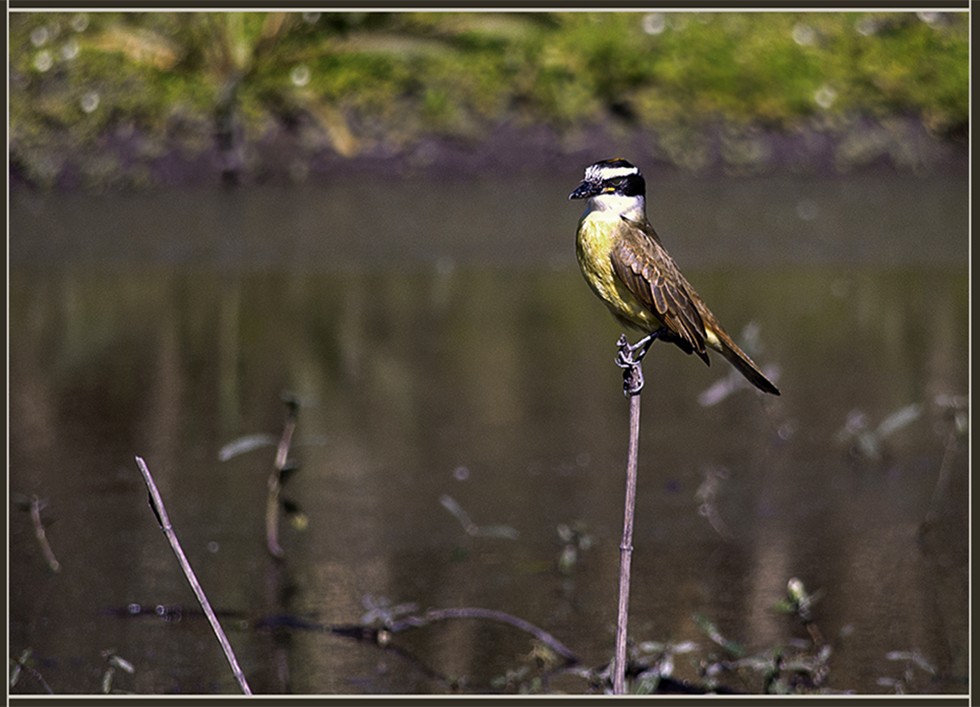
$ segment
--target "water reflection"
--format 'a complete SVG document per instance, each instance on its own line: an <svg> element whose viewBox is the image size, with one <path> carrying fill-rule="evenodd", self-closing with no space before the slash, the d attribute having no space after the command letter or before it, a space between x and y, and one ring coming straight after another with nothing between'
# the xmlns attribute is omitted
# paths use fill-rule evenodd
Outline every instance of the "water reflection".
<svg viewBox="0 0 980 707"><path fill-rule="evenodd" d="M325 625L356 623L365 613L365 595L437 608L476 606L508 612L546 629L574 649L586 666L601 665L611 657L627 413L613 356L618 329L586 290L570 258L478 267L463 257L419 259L414 265L307 269L228 267L53 265L45 245L28 247L16 237L10 248L22 258L10 280L10 491L48 498L49 538L65 570L49 576L26 514L11 511L11 653L33 647L38 669L56 692L98 692L100 651L111 647L137 667L113 684L137 692L235 692L235 683L150 513L132 455L142 454L152 468L177 531L214 606L228 612L226 628L256 692L351 693L489 691L533 649L526 633L472 619L436 624L394 638L414 659L318 631L255 627L240 620L286 615ZM866 692L889 691L880 678L902 676L888 652L918 650L937 670L907 688L925 693L966 690L966 453L935 397L965 394L968 298L965 269L954 263L884 268L850 264L715 269L705 261L688 275L733 333L752 319L759 325L759 363L778 362L784 395L774 401L743 389L707 408L696 397L728 372L720 359L710 368L667 347L653 351L644 402L631 631L637 640L697 642L699 651L675 657L677 675L699 681L695 660L717 650L691 617L701 613L751 654L807 635L799 625L773 609L791 576L822 592L815 617L834 650L828 687ZM294 454L303 466L285 489L311 520L305 531L283 525L284 564L265 554L263 518L271 448L218 462L218 449L243 434L280 432L283 390L294 391L303 402ZM881 459L861 458L834 437L855 409L878 421L910 402L922 404L921 416L882 442ZM560 524L586 528L594 541L568 573L559 571ZM182 620L122 619L104 610L136 603L186 606ZM510 526L518 537L470 535L439 500L448 495L480 526ZM710 501L729 538L698 512L704 482L721 469ZM932 526L922 529L943 464L952 470ZM548 683L553 689L588 690L583 680L566 676ZM735 686L758 692L759 682Z"/></svg>

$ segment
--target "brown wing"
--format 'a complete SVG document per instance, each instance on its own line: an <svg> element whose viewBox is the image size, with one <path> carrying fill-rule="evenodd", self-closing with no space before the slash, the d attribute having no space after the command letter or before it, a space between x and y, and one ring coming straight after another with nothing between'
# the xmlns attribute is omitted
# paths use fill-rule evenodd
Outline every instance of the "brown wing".
<svg viewBox="0 0 980 707"><path fill-rule="evenodd" d="M690 291L686 279L682 276L673 260L660 243L657 235L650 224L623 218L631 232L619 239L610 256L614 272L636 298L658 316L673 336L677 344L686 351L695 353L708 363L705 345L705 324L695 302L696 295Z"/></svg>

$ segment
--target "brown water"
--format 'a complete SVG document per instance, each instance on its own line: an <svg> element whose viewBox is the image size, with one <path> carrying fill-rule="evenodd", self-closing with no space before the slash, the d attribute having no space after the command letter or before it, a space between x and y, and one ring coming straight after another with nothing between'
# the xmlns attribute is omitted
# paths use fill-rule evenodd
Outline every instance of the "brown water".
<svg viewBox="0 0 980 707"><path fill-rule="evenodd" d="M136 668L114 674L113 688L140 693L234 693L238 688L149 508L134 456L144 456L158 483L174 526L256 692L316 694L491 692L508 688L497 679L522 667L533 647L527 634L498 623L465 618L396 634L388 650L319 630L259 627L260 620L286 616L323 626L358 623L374 603L432 608L479 607L507 612L551 632L591 668L612 657L628 410L613 357L618 328L584 286L575 264L571 238L580 205L563 202L577 175L567 183L460 182L428 189L399 183L212 193L44 197L12 194L10 246L10 654L32 649L31 664L55 693L99 693L110 648ZM819 595L813 619L832 648L825 688L860 692L965 693L968 689L967 446L941 402L967 393L967 203L965 179L878 176L840 179L664 179L651 196L651 216L692 282L734 335L755 322L757 362L779 368L780 399L741 389L707 407L698 398L731 370L718 358L711 367L660 344L646 360L630 632L635 641L695 642L675 657L675 675L699 683L698 662L730 658L692 618L701 614L750 656L807 650L807 633L797 620L774 609L792 576ZM265 489L275 453L271 445L220 462L221 447L245 435L281 432L284 389L303 401L292 455L301 465L284 490L306 515L306 528L282 522L283 562L265 553ZM61 573L49 571L20 498L47 499L42 515ZM582 528L592 541L568 574L558 570L561 524ZM180 621L125 613L135 604L183 606ZM552 675L546 690L589 692L586 680L569 673ZM762 691L762 674L745 669L721 684L750 692ZM866 451L839 432L864 414ZM486 534L468 534L445 498L450 497ZM13 693L44 691L36 677L22 676Z"/></svg>

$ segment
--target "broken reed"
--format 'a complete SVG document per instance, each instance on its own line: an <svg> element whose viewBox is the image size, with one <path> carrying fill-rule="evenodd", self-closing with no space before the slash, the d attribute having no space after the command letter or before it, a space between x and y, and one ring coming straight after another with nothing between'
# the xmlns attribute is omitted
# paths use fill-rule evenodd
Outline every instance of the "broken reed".
<svg viewBox="0 0 980 707"><path fill-rule="evenodd" d="M282 559L285 553L279 542L280 511L282 506L281 492L287 475L298 468L295 464L290 463L288 456L297 422L299 407L298 398L284 393L283 398L287 408L286 418L278 445L273 469L268 480L268 490L266 508L266 544L269 552L275 559Z"/></svg>
<svg viewBox="0 0 980 707"><path fill-rule="evenodd" d="M187 558L167 515L161 495L145 462L141 457L137 456L136 461L148 490L150 504L160 526L168 540L181 568L214 632L236 679L243 693L249 695L253 694L239 665L237 659L216 615Z"/></svg>
<svg viewBox="0 0 980 707"><path fill-rule="evenodd" d="M625 335L621 335L617 343L618 349L617 363L623 370L624 393L629 401L629 437L622 541L620 545L620 563L615 652L612 680L614 695L626 694L626 675L628 659L627 642L631 572L632 544L636 499L640 414L640 395L644 382L640 360L634 360L632 350Z"/></svg>

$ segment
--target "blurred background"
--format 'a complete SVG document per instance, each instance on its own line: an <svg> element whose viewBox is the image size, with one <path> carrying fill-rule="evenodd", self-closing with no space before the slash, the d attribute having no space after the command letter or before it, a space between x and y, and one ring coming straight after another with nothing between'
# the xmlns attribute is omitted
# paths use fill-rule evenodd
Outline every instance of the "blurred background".
<svg viewBox="0 0 980 707"><path fill-rule="evenodd" d="M305 694L602 692L602 669L612 657L628 414L613 356L620 329L584 284L573 256L579 204L566 199L591 161L623 155L646 174L649 217L678 263L722 323L784 391L777 400L746 388L720 357L709 367L665 345L646 357L631 622L639 691L954 693L968 692L968 14L932 12L218 13L15 12L9 15L9 641L11 693L233 693L238 688L149 509L134 455L146 457L186 550L256 692ZM501 622L461 618L394 632L384 647L330 630L352 625L389 630L407 616L472 606L525 619L559 639L578 659L564 666L547 644ZM284 395L300 404L278 534L283 556L267 551L267 486L285 416Z"/></svg>
<svg viewBox="0 0 980 707"><path fill-rule="evenodd" d="M967 133L968 14L964 13L421 13L101 13L11 15L11 165L14 178L36 186L141 187L212 180L216 170L228 180L301 182L376 160L401 168L434 166L484 175L493 170L543 171L554 160L573 151L578 162L612 146L640 149L635 158L697 170L716 168L748 175L775 169L844 171L881 163L918 171L961 152Z"/></svg>

